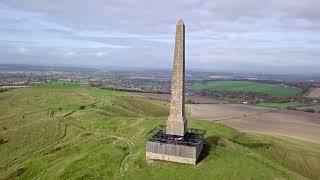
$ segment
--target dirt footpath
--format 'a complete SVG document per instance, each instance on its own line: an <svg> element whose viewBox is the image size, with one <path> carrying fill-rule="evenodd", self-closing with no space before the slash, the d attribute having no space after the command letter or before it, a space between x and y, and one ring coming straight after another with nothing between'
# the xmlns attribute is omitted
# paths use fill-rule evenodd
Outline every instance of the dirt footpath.
<svg viewBox="0 0 320 180"><path fill-rule="evenodd" d="M191 108L191 117L195 119L200 119L204 120L217 121L223 123L232 127L243 131L247 131L280 135L293 137L320 143L320 113L310 113L295 111L281 110L277 110L269 108L259 107L247 105L223 104L192 104L187 106Z"/></svg>

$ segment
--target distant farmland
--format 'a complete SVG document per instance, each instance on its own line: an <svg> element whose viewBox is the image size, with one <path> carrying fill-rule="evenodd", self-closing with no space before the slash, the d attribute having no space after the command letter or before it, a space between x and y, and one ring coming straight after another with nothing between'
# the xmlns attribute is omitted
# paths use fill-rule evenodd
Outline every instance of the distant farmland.
<svg viewBox="0 0 320 180"><path fill-rule="evenodd" d="M194 91L198 91L198 92L206 89L211 90L216 90L234 92L247 92L262 93L267 94L274 97L286 97L293 96L302 91L300 88L284 86L280 85L268 84L260 83L245 81L213 81L205 84L198 82L196 82L192 84L192 88Z"/></svg>

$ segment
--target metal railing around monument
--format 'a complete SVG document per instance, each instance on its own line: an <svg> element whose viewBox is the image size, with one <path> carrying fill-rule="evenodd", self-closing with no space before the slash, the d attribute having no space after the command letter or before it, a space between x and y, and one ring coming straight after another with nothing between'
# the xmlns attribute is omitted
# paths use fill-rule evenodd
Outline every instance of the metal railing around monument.
<svg viewBox="0 0 320 180"><path fill-rule="evenodd" d="M191 128L189 128L184 136L179 136L166 134L166 126L164 125L159 125L161 126L155 128L149 132L146 136L147 140L153 142L165 143L170 144L184 145L191 146L195 146L204 141L203 140L206 130Z"/></svg>

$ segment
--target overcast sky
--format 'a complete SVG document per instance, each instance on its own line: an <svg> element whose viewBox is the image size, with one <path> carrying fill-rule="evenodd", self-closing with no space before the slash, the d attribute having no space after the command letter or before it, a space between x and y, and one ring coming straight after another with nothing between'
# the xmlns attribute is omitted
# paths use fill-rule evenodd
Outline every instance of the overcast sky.
<svg viewBox="0 0 320 180"><path fill-rule="evenodd" d="M102 67L106 66L158 68L171 68L173 58L175 25L179 18L183 18L186 26L186 65L188 69L197 69L227 71L274 72L297 72L302 73L319 72L320 66L320 0L314 0L179 0L163 0L159 1L143 0L0 0L0 63L79 66Z"/></svg>

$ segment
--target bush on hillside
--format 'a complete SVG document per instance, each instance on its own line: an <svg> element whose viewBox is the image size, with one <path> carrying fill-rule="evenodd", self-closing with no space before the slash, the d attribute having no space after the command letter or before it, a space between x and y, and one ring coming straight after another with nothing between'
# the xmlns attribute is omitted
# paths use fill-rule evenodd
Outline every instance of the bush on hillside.
<svg viewBox="0 0 320 180"><path fill-rule="evenodd" d="M315 113L315 110L310 108L302 110L305 112Z"/></svg>
<svg viewBox="0 0 320 180"><path fill-rule="evenodd" d="M0 144L3 144L8 142L9 141L2 138L0 138Z"/></svg>
<svg viewBox="0 0 320 180"><path fill-rule="evenodd" d="M288 105L287 110L297 110L297 108L293 106L289 106Z"/></svg>
<svg viewBox="0 0 320 180"><path fill-rule="evenodd" d="M4 92L9 91L9 89L0 89L0 92Z"/></svg>

